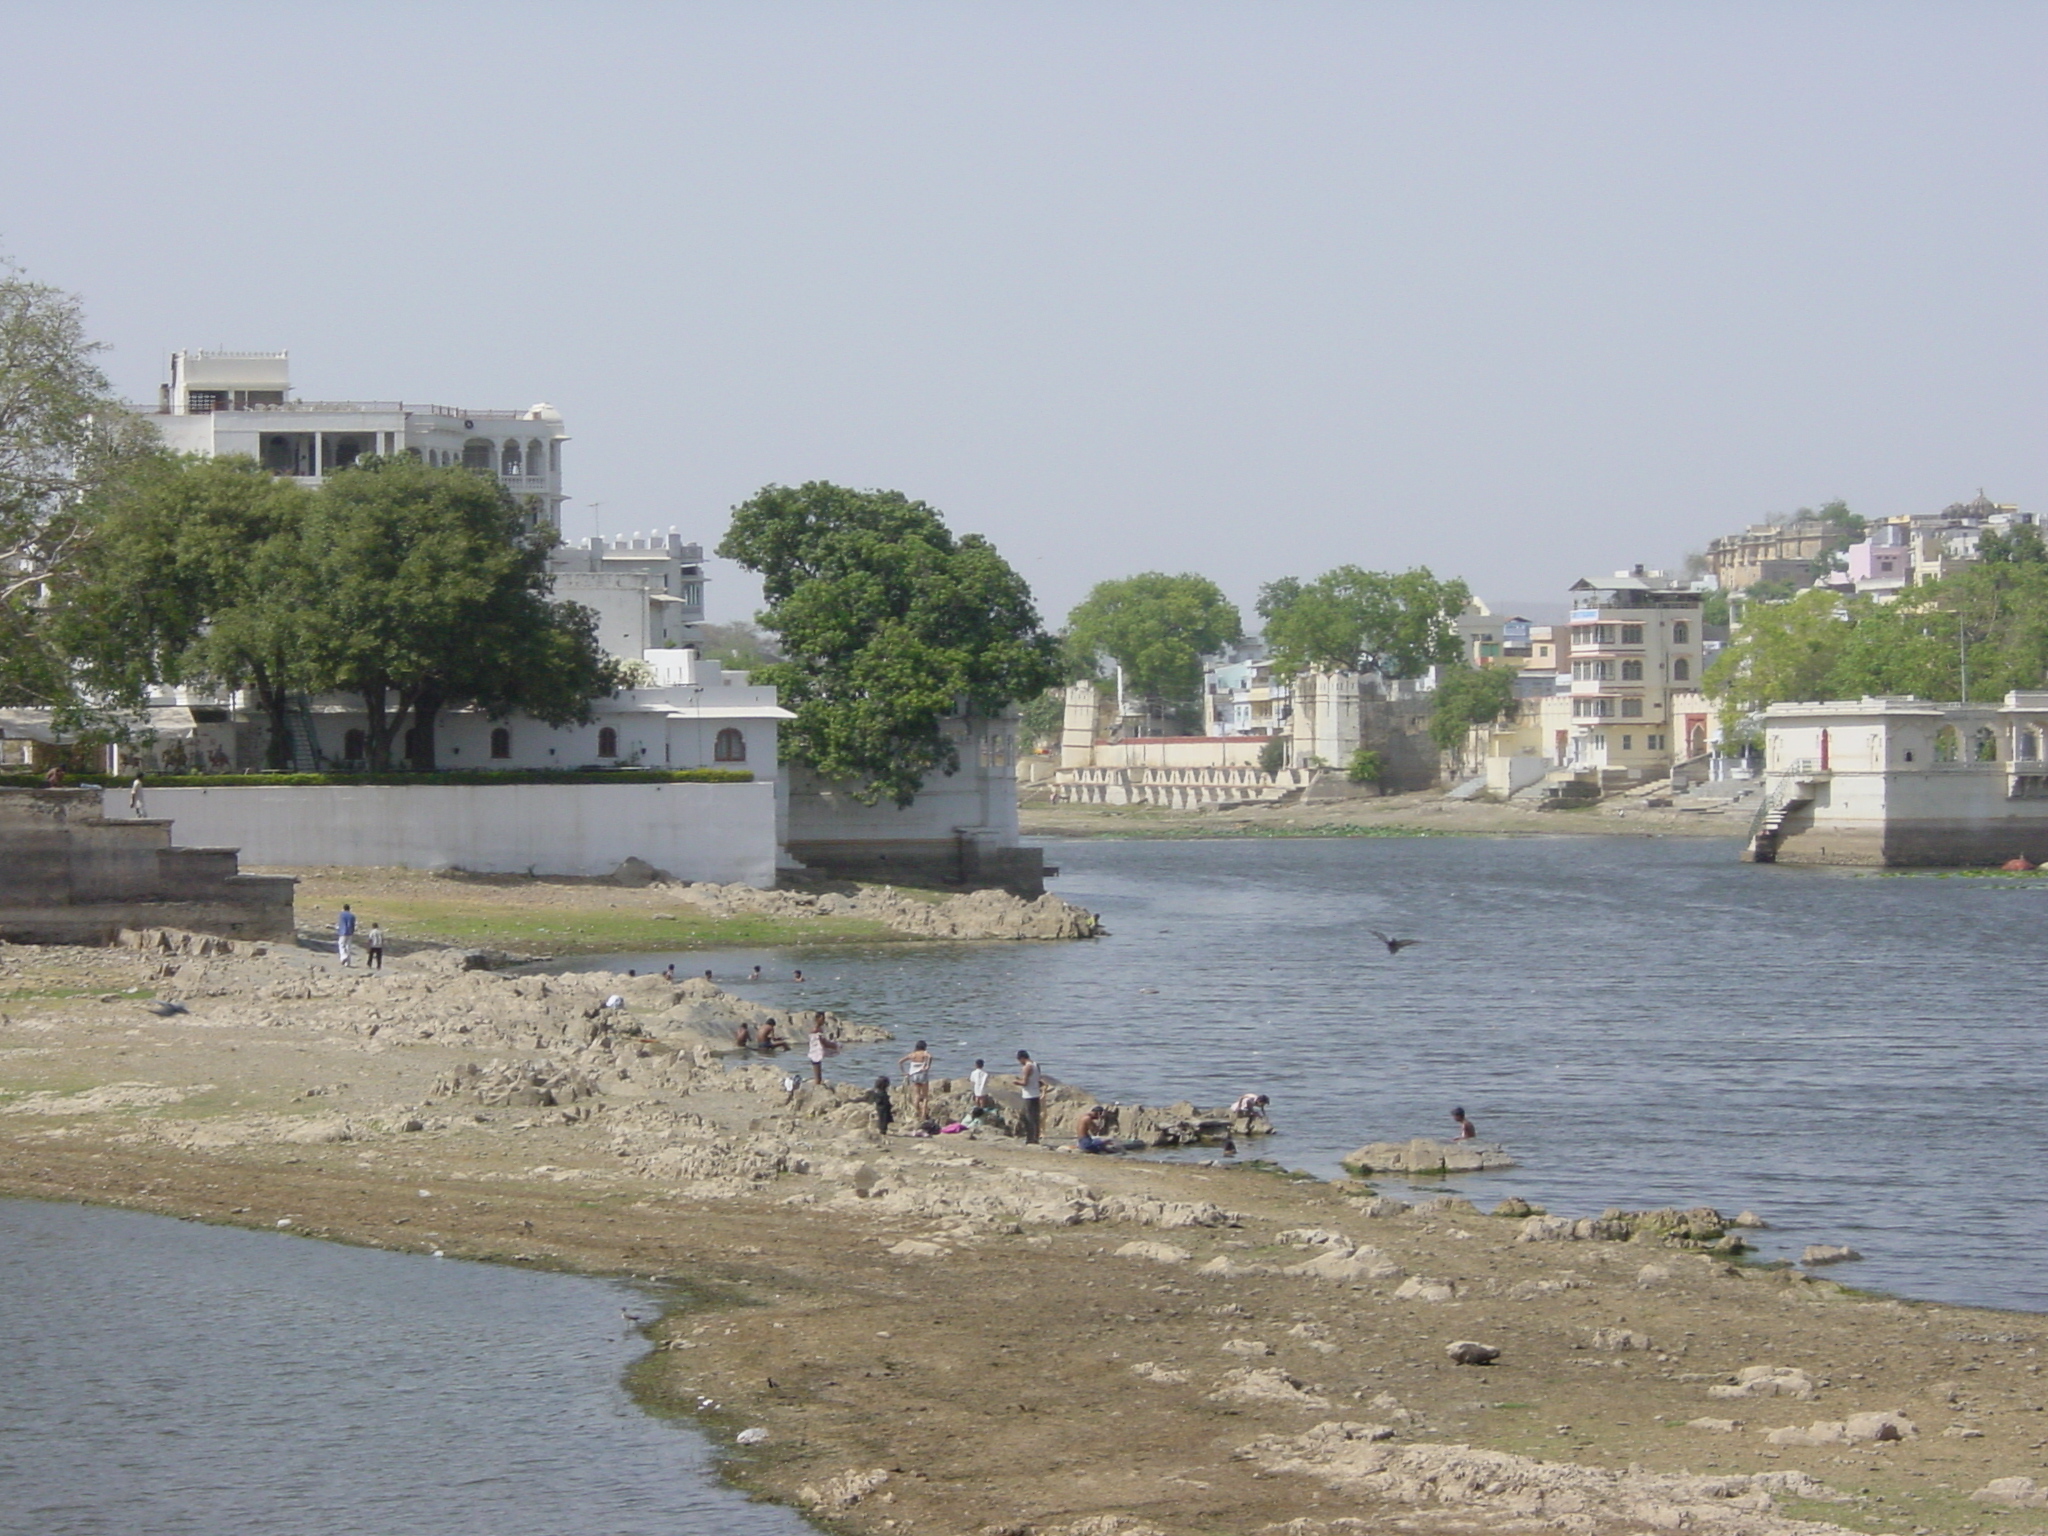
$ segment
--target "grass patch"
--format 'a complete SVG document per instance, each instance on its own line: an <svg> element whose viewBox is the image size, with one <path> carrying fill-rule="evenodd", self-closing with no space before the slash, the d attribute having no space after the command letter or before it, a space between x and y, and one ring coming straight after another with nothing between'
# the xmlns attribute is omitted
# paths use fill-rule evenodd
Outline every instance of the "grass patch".
<svg viewBox="0 0 2048 1536"><path fill-rule="evenodd" d="M721 917L698 913L682 902L671 919L647 911L553 907L467 895L445 898L398 896L354 902L366 926L373 917L396 938L428 940L467 947L494 947L555 954L680 951L706 948L831 946L899 941L911 938L870 919L827 917L786 919L761 916Z"/></svg>

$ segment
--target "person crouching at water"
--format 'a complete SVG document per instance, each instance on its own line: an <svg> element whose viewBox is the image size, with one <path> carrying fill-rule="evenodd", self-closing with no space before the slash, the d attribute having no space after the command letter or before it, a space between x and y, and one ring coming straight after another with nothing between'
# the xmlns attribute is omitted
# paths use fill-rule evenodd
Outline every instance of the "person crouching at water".
<svg viewBox="0 0 2048 1536"><path fill-rule="evenodd" d="M1084 1114L1077 1129L1077 1149L1084 1153L1107 1153L1117 1149L1108 1136L1112 1115L1107 1105L1095 1104Z"/></svg>
<svg viewBox="0 0 2048 1536"><path fill-rule="evenodd" d="M875 1108L878 1135L887 1137L893 1120L893 1109L889 1095L890 1079L885 1075L877 1078L873 1089L866 1096Z"/></svg>
<svg viewBox="0 0 2048 1536"><path fill-rule="evenodd" d="M1257 1122L1268 1119L1266 1109L1270 1102L1269 1096L1258 1093L1247 1093L1234 1102L1230 1112L1233 1123L1240 1118L1244 1123L1244 1133L1249 1135Z"/></svg>
<svg viewBox="0 0 2048 1536"><path fill-rule="evenodd" d="M1467 1118L1465 1110L1461 1107L1455 1107L1450 1116L1459 1129L1452 1139L1458 1141L1475 1139L1477 1134L1475 1125Z"/></svg>
<svg viewBox="0 0 2048 1536"><path fill-rule="evenodd" d="M761 1026L756 1041L758 1048L769 1051L785 1049L787 1044L776 1036L776 1020L770 1016Z"/></svg>

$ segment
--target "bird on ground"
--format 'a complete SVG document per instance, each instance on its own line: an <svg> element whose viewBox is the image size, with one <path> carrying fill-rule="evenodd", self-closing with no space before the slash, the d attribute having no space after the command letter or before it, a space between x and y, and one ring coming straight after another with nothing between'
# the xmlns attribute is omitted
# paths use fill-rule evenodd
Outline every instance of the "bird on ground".
<svg viewBox="0 0 2048 1536"><path fill-rule="evenodd" d="M1376 929L1367 930L1385 945L1390 955L1398 954L1401 949L1423 942L1418 939L1391 937Z"/></svg>
<svg viewBox="0 0 2048 1536"><path fill-rule="evenodd" d="M189 1013L188 1008L181 1003L161 998L153 998L144 1002L143 1006L158 1017L168 1017Z"/></svg>

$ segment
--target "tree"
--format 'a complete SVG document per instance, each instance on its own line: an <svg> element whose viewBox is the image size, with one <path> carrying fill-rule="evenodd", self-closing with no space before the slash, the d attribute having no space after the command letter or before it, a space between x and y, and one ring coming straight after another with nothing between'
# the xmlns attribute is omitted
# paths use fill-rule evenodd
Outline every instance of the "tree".
<svg viewBox="0 0 2048 1536"><path fill-rule="evenodd" d="M1288 737L1272 736L1260 748L1257 760L1259 770L1270 777L1278 774L1286 765L1290 743Z"/></svg>
<svg viewBox="0 0 2048 1536"><path fill-rule="evenodd" d="M1027 751L1042 745L1058 746L1064 730L1066 697L1064 687L1053 685L1020 705L1020 742Z"/></svg>
<svg viewBox="0 0 2048 1536"><path fill-rule="evenodd" d="M478 707L497 720L517 710L555 726L589 721L591 699L617 690L623 674L598 646L595 615L578 605L550 603L546 560L551 538L528 533L525 513L496 482L459 467L430 467L411 457L368 458L331 476L314 496L304 524L309 604L304 618L306 657L317 687L359 694L366 710L366 755L372 769L389 769L395 743L412 722L405 758L416 771L435 767L435 723L444 708Z"/></svg>
<svg viewBox="0 0 2048 1536"><path fill-rule="evenodd" d="M1477 668L1457 664L1441 672L1432 699L1433 704L1429 730L1432 739L1441 750L1461 755L1469 731L1473 726L1488 725L1516 712L1513 692L1514 674L1506 668Z"/></svg>
<svg viewBox="0 0 2048 1536"><path fill-rule="evenodd" d="M849 781L861 802L910 805L930 772L959 770L958 746L943 727L949 715L992 715L1061 681L1058 644L1043 628L1024 581L983 537L953 535L935 510L894 491L858 491L821 481L794 488L771 485L737 508L718 553L761 575L767 607L759 622L777 638L787 660L762 669L758 680L774 684L796 716L781 735L787 755L826 776Z"/></svg>
<svg viewBox="0 0 2048 1536"><path fill-rule="evenodd" d="M1108 656L1123 670L1125 690L1147 701L1147 713L1199 718L1203 658L1242 638L1241 616L1215 583L1199 575L1150 573L1099 583L1069 615L1066 645L1079 657Z"/></svg>
<svg viewBox="0 0 2048 1536"><path fill-rule="evenodd" d="M1386 765L1384 755L1379 751L1362 746L1355 750L1347 770L1347 781L1360 785L1379 785L1386 775Z"/></svg>
<svg viewBox="0 0 2048 1536"><path fill-rule="evenodd" d="M700 651L708 659L717 661L728 670L752 671L783 659L772 639L751 623L740 621L721 624L703 624L696 626Z"/></svg>
<svg viewBox="0 0 2048 1536"><path fill-rule="evenodd" d="M1426 566L1399 573L1370 572L1347 564L1306 583L1290 577L1263 587L1258 602L1277 674L1290 675L1304 671L1376 671L1388 679L1414 678L1432 666L1454 663L1462 651L1454 622L1470 603L1470 591L1462 580L1438 581Z"/></svg>
<svg viewBox="0 0 2048 1536"><path fill-rule="evenodd" d="M2020 523L2004 533L1995 528L1986 529L1980 536L1977 552L1980 560L1987 565L2004 564L2048 564L2048 546L2037 527Z"/></svg>
<svg viewBox="0 0 2048 1536"><path fill-rule="evenodd" d="M29 279L11 264L0 263L0 702L69 709L78 703L73 671L49 630L48 617L56 588L69 578L90 533L92 501L154 452L152 433L123 408L93 358L101 347L87 339L78 298Z"/></svg>

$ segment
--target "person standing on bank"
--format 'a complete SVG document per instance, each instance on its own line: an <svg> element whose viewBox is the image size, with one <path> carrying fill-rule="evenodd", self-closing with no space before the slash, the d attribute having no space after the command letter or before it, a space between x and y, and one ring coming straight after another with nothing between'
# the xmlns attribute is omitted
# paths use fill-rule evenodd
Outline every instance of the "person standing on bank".
<svg viewBox="0 0 2048 1536"><path fill-rule="evenodd" d="M336 920L337 951L341 967L349 967L352 962L353 939L357 928L357 919L349 904L344 903Z"/></svg>
<svg viewBox="0 0 2048 1536"><path fill-rule="evenodd" d="M139 773L133 780L130 787L129 802L132 815L140 820L146 818L144 795L144 779Z"/></svg>
<svg viewBox="0 0 2048 1536"><path fill-rule="evenodd" d="M890 1079L886 1076L878 1076L874 1087L867 1096L876 1111L877 1134L887 1138L893 1119L893 1107L889 1096Z"/></svg>
<svg viewBox="0 0 2048 1536"><path fill-rule="evenodd" d="M1038 1144L1040 1139L1042 1107L1042 1074L1039 1066L1031 1057L1028 1051L1020 1049L1016 1054L1019 1068L1016 1078L1021 1098L1021 1133L1026 1144Z"/></svg>
<svg viewBox="0 0 2048 1536"><path fill-rule="evenodd" d="M929 1078L934 1059L924 1040L916 1040L914 1049L899 1060L899 1068L904 1072L907 1084L912 1090L916 1118L921 1122L929 1116Z"/></svg>
<svg viewBox="0 0 2048 1536"><path fill-rule="evenodd" d="M380 925L373 922L365 934L366 970L382 971L385 946L385 937Z"/></svg>
<svg viewBox="0 0 2048 1536"><path fill-rule="evenodd" d="M814 1084L823 1085L823 1065L827 1055L824 1019L822 1013L813 1011L808 1039L807 1058L811 1065Z"/></svg>

